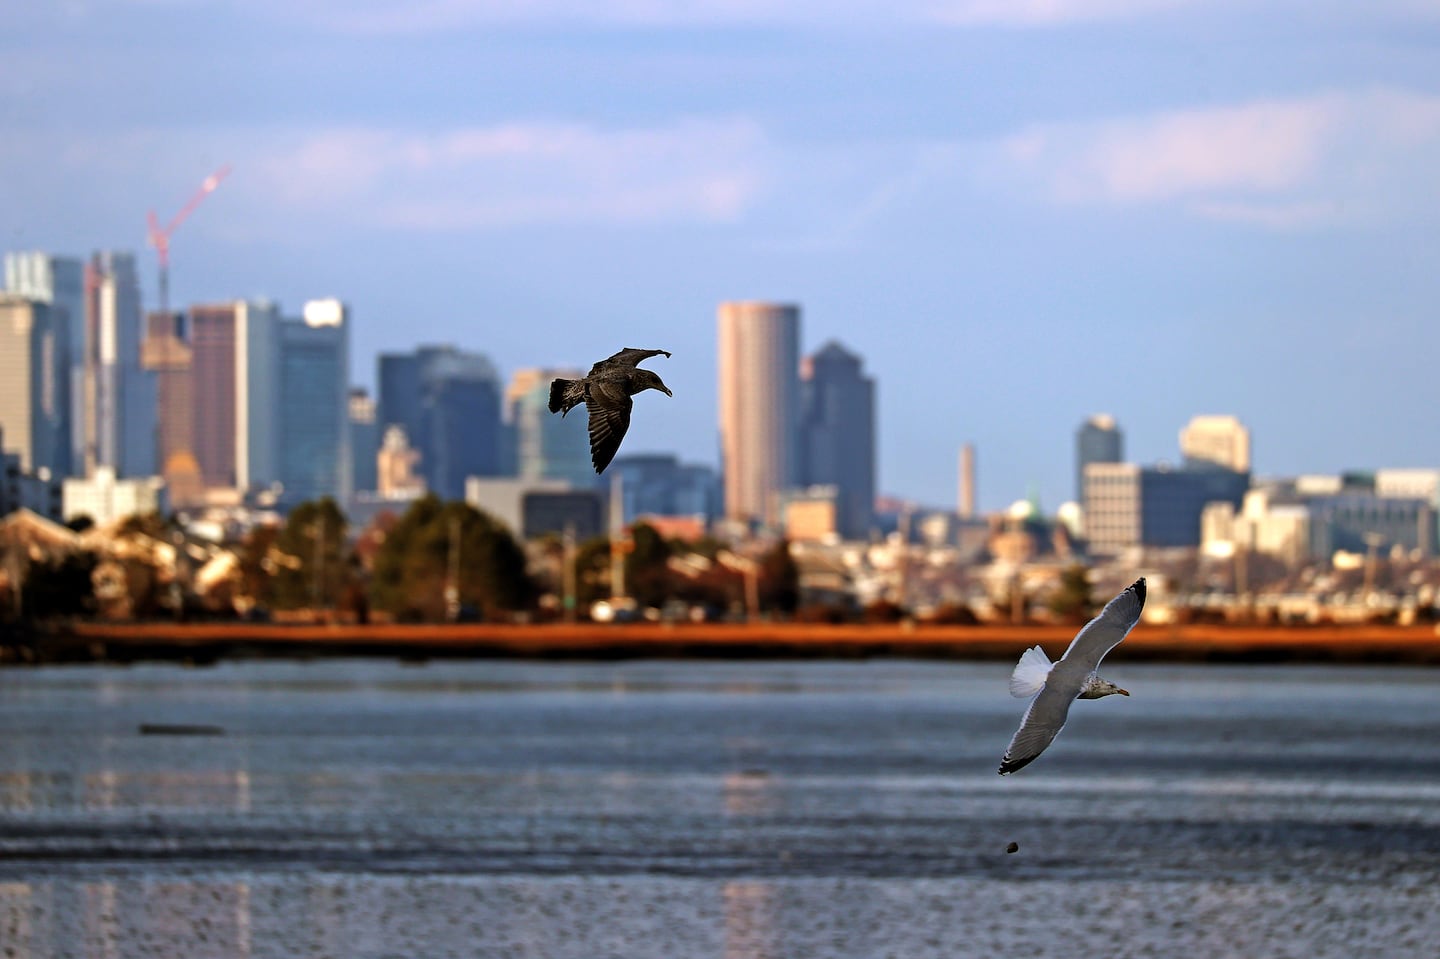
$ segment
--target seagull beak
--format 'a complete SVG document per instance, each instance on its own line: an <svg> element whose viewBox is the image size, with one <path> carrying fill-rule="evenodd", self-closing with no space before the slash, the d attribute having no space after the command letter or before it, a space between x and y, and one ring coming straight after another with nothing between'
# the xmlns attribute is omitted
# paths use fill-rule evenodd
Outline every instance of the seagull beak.
<svg viewBox="0 0 1440 959"><path fill-rule="evenodd" d="M1129 697L1130 693L1126 690L1122 688L1117 687L1116 692L1122 695Z"/></svg>
<svg viewBox="0 0 1440 959"><path fill-rule="evenodd" d="M671 396L673 399L673 394L669 388L662 385L657 388L666 393L667 396Z"/></svg>

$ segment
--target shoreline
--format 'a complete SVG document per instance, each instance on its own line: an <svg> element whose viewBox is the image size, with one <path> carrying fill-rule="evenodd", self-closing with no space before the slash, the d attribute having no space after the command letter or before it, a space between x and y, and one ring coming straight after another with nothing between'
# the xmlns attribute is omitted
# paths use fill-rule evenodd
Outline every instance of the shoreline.
<svg viewBox="0 0 1440 959"><path fill-rule="evenodd" d="M1053 658L1061 655L1078 628L1069 625L951 626L909 624L843 625L784 623L731 624L653 623L621 624L332 624L166 623L73 623L0 641L0 665L82 662L190 661L278 657L382 656L405 659L462 658L615 659L649 657L682 658L860 658L883 656L967 660L1012 660L1031 645L1041 645ZM1126 659L1155 662L1288 662L1440 665L1440 629L1432 625L1253 626L1139 624L1124 643Z"/></svg>

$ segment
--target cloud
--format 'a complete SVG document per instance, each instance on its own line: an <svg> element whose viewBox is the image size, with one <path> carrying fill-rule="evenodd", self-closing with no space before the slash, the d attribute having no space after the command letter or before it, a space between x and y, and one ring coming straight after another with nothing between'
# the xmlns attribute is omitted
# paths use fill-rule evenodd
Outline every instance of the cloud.
<svg viewBox="0 0 1440 959"><path fill-rule="evenodd" d="M1351 0L1275 0L1264 4L1249 0L802 0L438 0L268 0L53 0L44 4L19 5L12 20L35 23L106 22L129 11L227 11L280 24L305 23L340 33L370 35L424 35L461 30L522 25L526 27L689 28L716 26L780 26L816 29L943 25L962 29L991 28L1052 29L1103 22L1127 22L1184 11L1248 14L1257 11L1288 17L1340 20L1387 18L1401 22L1433 23L1440 13L1437 0L1375 0L1359 6Z"/></svg>
<svg viewBox="0 0 1440 959"><path fill-rule="evenodd" d="M1297 230L1320 226L1337 221L1348 214L1343 204L1323 201L1262 202L1250 201L1207 201L1194 202L1190 212L1205 219L1256 226L1272 230Z"/></svg>
<svg viewBox="0 0 1440 959"><path fill-rule="evenodd" d="M744 120L692 120L657 128L606 130L578 124L530 122L425 133L387 129L340 129L317 133L271 153L260 162L258 173L283 200L315 209L345 211L376 225L414 229L493 228L541 223L592 222L640 223L734 221L753 203L764 184L764 138L756 125Z"/></svg>
<svg viewBox="0 0 1440 959"><path fill-rule="evenodd" d="M942 0L930 7L930 15L937 21L958 26L991 26L1044 27L1103 20L1131 19L1178 9L1196 4L1198 0L948 0Z"/></svg>
<svg viewBox="0 0 1440 959"><path fill-rule="evenodd" d="M815 27L941 23L961 27L996 26L1046 27L1079 22L1135 18L1193 5L1200 0L899 0L673 0L609 0L603 3L578 0L315 0L301 8L274 0L265 0L273 14L288 17L300 13L332 29L360 33L423 33L487 25L522 24L604 25L626 27L681 27L751 25L805 25Z"/></svg>
<svg viewBox="0 0 1440 959"><path fill-rule="evenodd" d="M1440 160L1440 96L1390 89L1277 99L1119 119L1030 127L998 142L987 159L989 175L1062 204L1131 206L1174 204L1199 217L1283 227L1310 226L1341 218L1397 212L1416 192L1434 199L1433 172Z"/></svg>
<svg viewBox="0 0 1440 959"><path fill-rule="evenodd" d="M766 0L614 0L597 4L584 0L531 0L521 3L504 0L323 0L309 5L304 14L330 28L355 33L423 33L480 26L513 24L594 25L645 27L680 27L766 23L827 23L877 19L889 9L881 0L791 0L777 3ZM272 8L288 14L288 6L274 1Z"/></svg>
<svg viewBox="0 0 1440 959"><path fill-rule="evenodd" d="M205 208L229 207L225 218L199 217L188 229L223 230L235 240L293 242L311 232L368 229L439 232L593 224L630 226L730 224L744 217L767 197L776 160L761 128L744 118L687 119L648 127L607 128L577 123L532 121L428 131L381 126L302 130L290 127L156 128L76 135L69 131L24 129L0 140L0 179L29 197L72 197L72 202L44 204L46 229L84 231L87 222L113 222L140 232L145 210L153 206L162 220L176 211L206 175L227 162L233 171Z"/></svg>

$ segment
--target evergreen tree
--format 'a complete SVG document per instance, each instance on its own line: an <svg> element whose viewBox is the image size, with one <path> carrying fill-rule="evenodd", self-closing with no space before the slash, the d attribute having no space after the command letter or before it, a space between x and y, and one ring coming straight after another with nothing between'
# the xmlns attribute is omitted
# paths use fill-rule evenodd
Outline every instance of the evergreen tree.
<svg viewBox="0 0 1440 959"><path fill-rule="evenodd" d="M91 553L75 552L30 564L24 577L22 609L27 619L34 620L87 615L94 613L95 603L92 575L97 563L96 557Z"/></svg>
<svg viewBox="0 0 1440 959"><path fill-rule="evenodd" d="M248 598L253 605L261 609L269 609L274 603L274 581L282 566L276 561L284 559L275 547L281 528L270 525L260 525L251 529L236 549L239 567L239 582L237 593Z"/></svg>
<svg viewBox="0 0 1440 959"><path fill-rule="evenodd" d="M320 609L333 607L344 588L349 566L345 561L346 520L333 498L325 497L319 500L301 503L292 510L274 542L276 557L273 590L275 606L285 609L310 607Z"/></svg>
<svg viewBox="0 0 1440 959"><path fill-rule="evenodd" d="M416 501L389 532L375 558L371 590L373 605L402 619L440 621L448 616L446 586L454 585L460 608L477 610L489 616L530 607L539 591L527 572L524 550L499 520L462 502L443 502L432 493Z"/></svg>
<svg viewBox="0 0 1440 959"><path fill-rule="evenodd" d="M760 606L762 610L770 610L788 616L793 616L799 604L799 569L791 554L789 540L781 539L761 560L758 585Z"/></svg>
<svg viewBox="0 0 1440 959"><path fill-rule="evenodd" d="M1094 615L1094 605L1088 569L1080 564L1072 564L1062 571L1060 586L1052 596L1049 604L1050 610L1065 622L1073 624L1084 624Z"/></svg>
<svg viewBox="0 0 1440 959"><path fill-rule="evenodd" d="M611 576L610 572L611 554L610 540L605 537L596 537L581 544L577 550L575 562L576 574L577 611L586 616L591 605L596 602L611 597Z"/></svg>
<svg viewBox="0 0 1440 959"><path fill-rule="evenodd" d="M672 580L673 576L667 564L672 552L672 547L652 525L642 522L634 525L631 530L632 547L625 558L625 566L627 590L642 607L660 607L675 595Z"/></svg>

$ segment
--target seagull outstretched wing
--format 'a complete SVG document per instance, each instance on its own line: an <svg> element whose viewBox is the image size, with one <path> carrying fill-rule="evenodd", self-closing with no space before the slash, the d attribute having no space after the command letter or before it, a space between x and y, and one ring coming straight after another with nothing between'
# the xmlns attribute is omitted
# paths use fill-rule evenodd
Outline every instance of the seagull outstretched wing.
<svg viewBox="0 0 1440 959"><path fill-rule="evenodd" d="M607 369L613 369L623 367L635 367L642 361L652 356L663 355L669 359L671 352L663 350L650 350L634 348L624 348L607 358L597 362L592 366L589 375L593 376Z"/></svg>
<svg viewBox="0 0 1440 959"><path fill-rule="evenodd" d="M603 471L614 458L629 427L633 402L620 386L603 381L591 382L586 402L588 413L588 429L592 464L597 474Z"/></svg>
<svg viewBox="0 0 1440 959"><path fill-rule="evenodd" d="M1026 650L1012 673L1009 692L1016 697L1034 696L1007 748L999 768L1001 775L1011 773L1029 764L1044 751L1064 727L1071 704L1081 692L1105 655L1126 637L1141 616L1146 596L1146 584L1143 576L1109 602L1100 613L1080 630L1061 659L1052 665L1039 646Z"/></svg>
<svg viewBox="0 0 1440 959"><path fill-rule="evenodd" d="M1075 698L1075 692L1067 693L1047 685L1032 700L1004 755L998 772L1003 775L1011 773L1026 766L1041 754L1057 736L1065 724L1070 706Z"/></svg>
<svg viewBox="0 0 1440 959"><path fill-rule="evenodd" d="M1110 601L1075 637L1062 658L1062 662L1073 660L1084 669L1085 676L1095 671L1106 654L1123 640L1139 620L1145 602L1147 590L1145 578L1141 577Z"/></svg>

